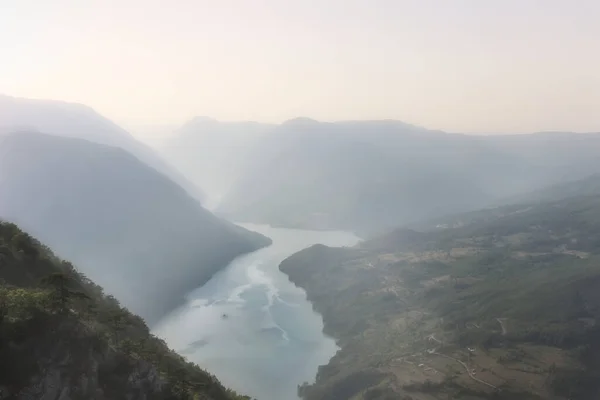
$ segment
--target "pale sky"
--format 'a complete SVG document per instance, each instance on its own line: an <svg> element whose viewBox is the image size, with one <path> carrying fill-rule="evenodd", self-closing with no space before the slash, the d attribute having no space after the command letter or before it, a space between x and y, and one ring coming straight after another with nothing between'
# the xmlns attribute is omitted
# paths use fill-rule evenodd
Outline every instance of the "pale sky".
<svg viewBox="0 0 600 400"><path fill-rule="evenodd" d="M543 130L600 131L600 0L132 0L0 0L0 93L24 97L57 99L84 103L117 122L127 126L179 124L198 114L225 120L249 120L277 122L302 115L321 120L374 119L391 118L431 128L467 132L525 132Z"/></svg>

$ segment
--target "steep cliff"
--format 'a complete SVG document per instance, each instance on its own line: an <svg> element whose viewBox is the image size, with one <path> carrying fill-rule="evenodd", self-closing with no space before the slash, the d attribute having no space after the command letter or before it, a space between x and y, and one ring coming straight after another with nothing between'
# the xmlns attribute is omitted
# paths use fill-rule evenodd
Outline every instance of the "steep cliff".
<svg viewBox="0 0 600 400"><path fill-rule="evenodd" d="M72 400L79 399L185 399L230 400L248 399L223 387L217 379L168 349L163 341L151 335L143 320L122 308L114 297L104 295L102 289L79 272L69 263L59 259L47 248L12 224L0 222L0 399Z"/></svg>
<svg viewBox="0 0 600 400"><path fill-rule="evenodd" d="M70 260L95 281L117 297L129 308L146 319L151 324L178 304L187 292L206 282L213 274L240 254L253 251L270 243L267 238L216 217L205 209L178 185L122 149L90 142L86 140L54 136L31 132L18 132L0 139L0 218L14 222L48 245L61 256Z"/></svg>

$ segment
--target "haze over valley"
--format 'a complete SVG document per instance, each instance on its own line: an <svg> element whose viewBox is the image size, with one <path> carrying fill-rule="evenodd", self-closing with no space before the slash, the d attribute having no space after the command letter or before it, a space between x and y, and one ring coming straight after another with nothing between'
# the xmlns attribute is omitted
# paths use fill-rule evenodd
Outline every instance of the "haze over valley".
<svg viewBox="0 0 600 400"><path fill-rule="evenodd" d="M27 132L17 132L3 137L0 142L0 214L7 220L17 223L64 256L77 263L88 276L101 284L130 308L151 322L155 320L183 299L183 294L209 278L211 274L240 254L257 249L269 243L268 239L213 216L180 187L123 150L82 140ZM173 275L171 268L179 272Z"/></svg>
<svg viewBox="0 0 600 400"><path fill-rule="evenodd" d="M466 391L481 399L499 395L558 396L573 392L583 400L598 388L589 381L576 389L570 375L592 376L596 368L575 353L555 361L551 370L538 358L570 346L590 346L595 333L595 298L587 292L595 274L600 135L562 132L493 136L474 136L430 130L391 120L326 123L300 117L280 124L218 122L201 116L190 121L154 152L105 118L81 105L5 97L5 130L0 137L0 218L15 223L80 268L71 282L92 280L102 285L107 294L92 294L84 285L85 300L98 295L100 301L118 301L156 328L156 335L239 391L264 400L294 399L297 391L305 399L419 397L421 392L455 396ZM475 379L471 371L453 378L452 362L441 364L422 355L423 350L463 365L464 347L485 351L487 359L471 358L466 365L478 365L493 375ZM527 378L512 372L502 359L516 351L541 379L552 380L551 386L519 384ZM585 298L552 321L541 310L548 302L543 287L559 286L556 303L568 304L574 293ZM476 300L485 308L457 313L438 304L485 296L500 296L498 301ZM508 291L496 294L488 282L499 275ZM532 308L528 312L508 299L528 298ZM322 246L353 246L358 240L350 231L368 239L354 247L341 249ZM582 264L580 272L561 270L566 263ZM535 282L528 286L509 286L513 279ZM389 349L380 357L372 340ZM512 332L498 337L495 323ZM416 361L424 373L416 376L410 370ZM293 288L277 267L281 268L299 288ZM524 318L536 318L535 328L526 324ZM574 282L562 289L559 282L566 278ZM533 263L532 271L520 269L522 263ZM312 308L323 314L325 334L319 317ZM425 335L440 346L427 346ZM83 390L64 381L69 390ZM484 367L493 359L499 366Z"/></svg>
<svg viewBox="0 0 600 400"><path fill-rule="evenodd" d="M308 0L207 1L99 0L8 0L0 6L0 388L0 400L598 400L600 396L600 2L590 0L568 1Z"/></svg>
<svg viewBox="0 0 600 400"><path fill-rule="evenodd" d="M166 158L178 166L199 186L216 195L215 212L233 220L314 229L341 229L371 233L432 217L494 205L511 198L559 182L578 179L600 171L597 156L600 152L600 134L583 134L551 132L526 135L476 136L429 130L397 121L355 121L331 123L320 122L306 118L297 118L278 125L267 125L255 123L225 123L199 118L188 123L161 147ZM221 183L220 188L214 185L215 180Z"/></svg>

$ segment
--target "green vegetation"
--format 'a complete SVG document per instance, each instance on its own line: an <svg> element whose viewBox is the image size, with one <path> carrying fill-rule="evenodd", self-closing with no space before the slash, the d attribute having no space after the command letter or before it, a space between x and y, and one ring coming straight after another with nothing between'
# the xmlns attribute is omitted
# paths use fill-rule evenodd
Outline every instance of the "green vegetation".
<svg viewBox="0 0 600 400"><path fill-rule="evenodd" d="M339 339L342 349L319 373L316 384L303 386L301 393L306 400L338 398L333 394L349 390L349 399L409 398L414 399L559 399L586 400L600 398L600 230L600 195L583 195L471 213L447 218L453 228L437 229L420 232L403 229L363 243L354 249L337 249L315 246L298 253L283 262L280 267L295 282L306 289L308 296L323 315L327 333ZM357 378L375 370L380 374L371 381Z"/></svg>
<svg viewBox="0 0 600 400"><path fill-rule="evenodd" d="M124 309L115 298L104 294L101 287L94 284L70 264L55 257L50 250L12 224L0 222L0 395L5 396L40 398L53 390L70 393L71 398L110 398L187 399L208 399L221 400L248 399L223 387L217 379L169 349L162 340L151 335L143 320Z"/></svg>

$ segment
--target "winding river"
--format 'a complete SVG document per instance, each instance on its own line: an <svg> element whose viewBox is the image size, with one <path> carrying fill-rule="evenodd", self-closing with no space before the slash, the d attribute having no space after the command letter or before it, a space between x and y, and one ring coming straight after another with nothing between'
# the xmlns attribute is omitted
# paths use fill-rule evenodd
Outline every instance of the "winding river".
<svg viewBox="0 0 600 400"><path fill-rule="evenodd" d="M322 334L323 325L321 316L314 312L303 290L294 286L278 268L279 263L288 256L302 249L317 243L333 246L352 246L360 240L351 233L338 231L315 231L275 228L263 225L239 224L249 229L259 232L271 238L274 242L271 246L238 258L217 274L206 284L189 294L187 304L169 315L155 327L155 333L181 354L217 376L227 386L261 400L295 400L298 383L314 381L318 366L327 363L337 350L334 340Z"/></svg>

